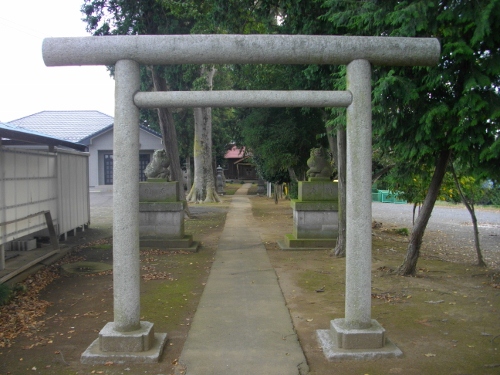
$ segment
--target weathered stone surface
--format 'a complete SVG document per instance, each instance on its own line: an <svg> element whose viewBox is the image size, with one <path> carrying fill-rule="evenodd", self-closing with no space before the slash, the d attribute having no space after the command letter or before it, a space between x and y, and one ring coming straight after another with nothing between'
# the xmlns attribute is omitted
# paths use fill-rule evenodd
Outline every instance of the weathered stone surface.
<svg viewBox="0 0 500 375"><path fill-rule="evenodd" d="M347 66L347 77L348 87L353 93L353 104L347 108L347 127L346 132L347 150L355 150L355 152L348 152L346 163L346 178L348 183L346 193L346 284L345 319L350 322L358 322L362 325L371 323L371 266L372 262L371 191L372 168L371 161L372 150L371 93L371 67L369 62L362 60L355 60Z"/></svg>
<svg viewBox="0 0 500 375"><path fill-rule="evenodd" d="M115 330L114 322L107 323L101 330L99 334L99 340L100 350L106 352L140 352L149 350L154 339L154 330L153 323L141 321L140 324L140 328L136 330L127 332L120 332Z"/></svg>
<svg viewBox="0 0 500 375"><path fill-rule="evenodd" d="M346 349L337 347L332 339L330 330L316 330L318 340L325 356L330 361L355 360L369 360L385 358L393 358L402 356L403 354L400 349L395 346L390 340L386 339L385 344L382 348L374 349Z"/></svg>
<svg viewBox="0 0 500 375"><path fill-rule="evenodd" d="M179 185L178 181L167 182L166 180L153 180L149 180L146 182L141 182L139 185L139 202L174 202L179 201L179 195L178 193L179 189L178 185Z"/></svg>
<svg viewBox="0 0 500 375"><path fill-rule="evenodd" d="M263 91L245 90L243 91L192 91L138 92L134 97L134 101L136 105L142 108L155 108L167 106L190 108L200 107L271 107L337 107L346 108L352 101L352 95L347 91L315 91L311 90L303 91L275 91L269 90Z"/></svg>
<svg viewBox="0 0 500 375"><path fill-rule="evenodd" d="M143 213L150 212L174 212L183 211L187 205L186 201L179 201L175 202L140 202L139 207L139 212Z"/></svg>
<svg viewBox="0 0 500 375"><path fill-rule="evenodd" d="M324 249L331 248L335 247L336 243L336 238L322 238L313 238L309 239L305 238L298 239L292 234L286 234L284 237L284 242L278 241L278 245L284 250L303 249Z"/></svg>
<svg viewBox="0 0 500 375"><path fill-rule="evenodd" d="M158 363L160 359L167 340L167 333L155 333L152 344L149 350L140 352L105 352L99 349L99 339L96 339L84 352L81 357L81 363L92 365L105 364L111 362L115 364L132 363Z"/></svg>
<svg viewBox="0 0 500 375"><path fill-rule="evenodd" d="M338 201L338 182L333 182L328 179L327 180L321 179L311 179L311 181L303 182L299 182L298 191L298 201Z"/></svg>
<svg viewBox="0 0 500 375"><path fill-rule="evenodd" d="M303 201L292 199L291 204L292 209L298 211L338 211L338 201Z"/></svg>
<svg viewBox="0 0 500 375"><path fill-rule="evenodd" d="M310 158L306 161L309 168L306 173L308 178L313 178L317 177L329 179L333 171L327 155L325 150L321 147L311 149Z"/></svg>
<svg viewBox="0 0 500 375"><path fill-rule="evenodd" d="M333 210L317 211L303 211L293 210L293 219L294 223L293 228L293 236L297 239L311 239L315 238L322 239L336 239L338 235L338 212Z"/></svg>
<svg viewBox="0 0 500 375"><path fill-rule="evenodd" d="M179 210L175 211L140 211L140 223L139 228L140 236L154 236L176 238L182 238L184 235L184 214L183 210Z"/></svg>
<svg viewBox="0 0 500 375"><path fill-rule="evenodd" d="M344 319L335 319L330 322L330 328L331 334L336 346L339 348L348 349L378 349L383 347L385 343L385 330L377 321L372 319L371 324L369 327L362 329L351 328L347 327Z"/></svg>
<svg viewBox="0 0 500 375"><path fill-rule="evenodd" d="M142 240L146 236L152 237L156 236L160 239L164 238L180 239L184 238L184 213L187 203L178 199L179 183L176 181L171 182L152 180L147 182L140 183L139 190L139 197L140 201L139 206L139 231L141 238L141 246L143 246Z"/></svg>
<svg viewBox="0 0 500 375"><path fill-rule="evenodd" d="M338 235L338 184L329 180L329 178L319 177L310 177L310 180L306 182L299 182L299 199L295 199L290 202L293 209L293 233L285 235L284 243L279 242L281 249L292 249L303 248L312 249L331 248L335 246Z"/></svg>
<svg viewBox="0 0 500 375"><path fill-rule="evenodd" d="M139 182L137 177L139 173L139 109L133 105L132 95L140 89L140 68L137 62L129 60L121 60L115 66L116 95L115 99L114 152L113 217L113 267L114 319L115 327L121 331L133 330L139 325L140 317L140 272L139 247L139 234L137 229L139 225Z"/></svg>
<svg viewBox="0 0 500 375"><path fill-rule="evenodd" d="M156 150L155 149L152 160L150 162L146 167L144 171L145 176L149 179L170 179L170 172L169 167L170 165L170 161L164 149Z"/></svg>
<svg viewBox="0 0 500 375"><path fill-rule="evenodd" d="M346 64L357 59L364 59L376 65L430 66L438 63L440 55L440 42L434 38L412 38L388 37L293 35L217 35L148 35L63 38L48 38L44 40L42 48L44 63L49 66L90 65L113 65L124 57L146 65L183 64L244 64L253 63L276 64Z"/></svg>

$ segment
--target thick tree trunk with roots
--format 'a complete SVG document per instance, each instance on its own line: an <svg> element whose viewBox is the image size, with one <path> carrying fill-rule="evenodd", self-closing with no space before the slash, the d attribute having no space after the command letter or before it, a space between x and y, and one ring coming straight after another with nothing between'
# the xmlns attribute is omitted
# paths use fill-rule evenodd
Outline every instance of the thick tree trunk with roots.
<svg viewBox="0 0 500 375"><path fill-rule="evenodd" d="M220 200L216 192L212 161L211 136L211 112L210 108L194 108L195 129L194 148L194 175L193 184L187 198L188 202L219 202Z"/></svg>
<svg viewBox="0 0 500 375"><path fill-rule="evenodd" d="M187 198L188 202L220 202L220 199L216 191L214 175L214 171L212 163L212 121L211 108L194 108L195 135L194 140L194 175L193 184ZM206 72L207 82L210 91L212 89L213 77L215 73L215 68L211 66L210 71ZM202 74L205 74L205 69L202 67Z"/></svg>
<svg viewBox="0 0 500 375"><path fill-rule="evenodd" d="M475 212L474 202L472 200L468 200L465 196L462 189L454 168L453 163L451 163L451 169L454 181L462 201L466 207L470 214L473 226L475 248L477 256L477 265L480 267L487 267L487 266L482 255L479 239L479 232L478 228L477 219Z"/></svg>
<svg viewBox="0 0 500 375"><path fill-rule="evenodd" d="M426 196L412 231L407 249L407 253L403 263L399 267L397 271L398 274L404 276L414 276L416 273L416 268L420 250L424 233L432 212L436 200L439 194L440 189L446 170L451 151L447 150L441 152L437 160L435 170Z"/></svg>

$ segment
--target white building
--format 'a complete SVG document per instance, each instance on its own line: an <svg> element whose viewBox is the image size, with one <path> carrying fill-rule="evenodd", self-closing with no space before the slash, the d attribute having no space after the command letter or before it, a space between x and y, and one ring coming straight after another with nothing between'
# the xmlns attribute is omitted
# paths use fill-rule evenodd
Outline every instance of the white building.
<svg viewBox="0 0 500 375"><path fill-rule="evenodd" d="M95 187L101 185L113 185L113 132L114 118L97 111L43 111L38 113L9 122L9 125L20 128L38 132L54 137L87 146L89 154L89 187ZM161 135L148 127L140 126L140 155L139 159L140 167L140 181L145 180L144 169L151 159L154 150L163 148Z"/></svg>

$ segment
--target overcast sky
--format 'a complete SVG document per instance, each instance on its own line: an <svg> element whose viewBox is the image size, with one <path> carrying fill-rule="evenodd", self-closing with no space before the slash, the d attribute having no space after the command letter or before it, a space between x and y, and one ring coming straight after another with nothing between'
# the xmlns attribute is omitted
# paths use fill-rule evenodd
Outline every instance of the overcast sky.
<svg viewBox="0 0 500 375"><path fill-rule="evenodd" d="M0 0L0 122L6 122L27 116L45 110L97 110L114 117L114 82L104 66L88 67L47 67L43 64L41 49L43 39L47 37L88 36L80 11L83 0L28 0L22 1Z"/></svg>

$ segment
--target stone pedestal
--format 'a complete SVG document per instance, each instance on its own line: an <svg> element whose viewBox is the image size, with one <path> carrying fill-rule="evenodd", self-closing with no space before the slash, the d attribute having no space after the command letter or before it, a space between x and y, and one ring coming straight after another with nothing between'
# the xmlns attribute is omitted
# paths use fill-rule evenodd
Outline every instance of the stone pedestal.
<svg viewBox="0 0 500 375"><path fill-rule="evenodd" d="M167 333L155 333L153 323L141 321L140 326L137 330L126 332L120 332L115 330L114 323L109 321L99 333L99 338L94 341L81 356L81 362L85 364L103 364L110 361L116 363L154 363L158 362L167 338Z"/></svg>
<svg viewBox="0 0 500 375"><path fill-rule="evenodd" d="M184 212L187 202L180 199L179 192L179 184L177 181L171 182L159 179L148 179L148 181L140 183L139 188L139 223L140 247L153 247L162 250L180 250L197 251L199 244L192 240L192 236L184 234Z"/></svg>
<svg viewBox="0 0 500 375"><path fill-rule="evenodd" d="M299 182L298 189L298 199L292 200L291 205L293 209L293 233L285 235L283 242L278 242L282 249L299 249L303 248L312 249L323 249L335 247L337 236L338 238L338 185L327 178L312 177L306 182Z"/></svg>
<svg viewBox="0 0 500 375"><path fill-rule="evenodd" d="M402 351L385 337L385 329L375 320L371 320L371 324L367 327L363 328L350 327L344 319L335 319L330 322L330 330L317 330L318 341L323 349L324 354L328 360L358 359L362 360L367 359L398 357L402 356Z"/></svg>
<svg viewBox="0 0 500 375"><path fill-rule="evenodd" d="M265 195L266 193L266 182L261 178L259 178L257 182L257 195Z"/></svg>
<svg viewBox="0 0 500 375"><path fill-rule="evenodd" d="M225 184L223 174L223 169L220 165L215 169L217 170L216 183L216 190L217 194L222 195L226 194L225 193L224 188Z"/></svg>

